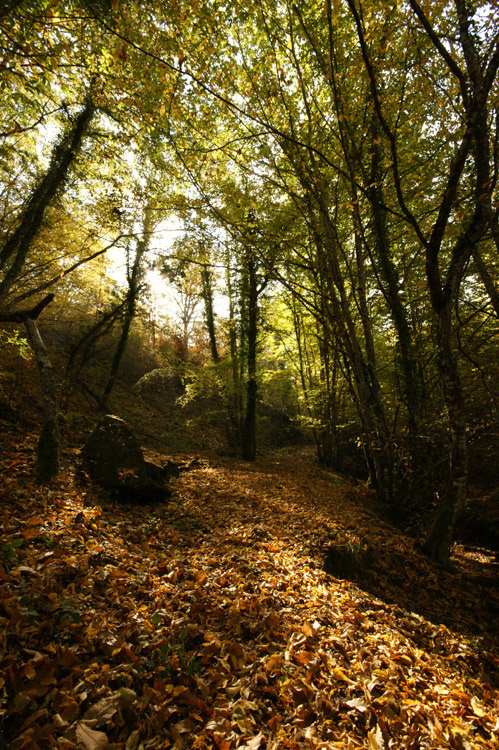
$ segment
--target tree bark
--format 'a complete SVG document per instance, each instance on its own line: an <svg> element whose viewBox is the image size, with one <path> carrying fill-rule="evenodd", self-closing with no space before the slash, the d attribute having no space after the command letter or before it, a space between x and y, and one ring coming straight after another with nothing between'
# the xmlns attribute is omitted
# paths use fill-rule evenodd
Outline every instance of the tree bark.
<svg viewBox="0 0 499 750"><path fill-rule="evenodd" d="M150 226L150 212L147 207L145 211L143 229L143 236L137 243L134 260L131 268L128 269L128 292L126 296L123 321L120 336L114 354L108 379L102 395L102 403L104 408L107 412L107 403L115 384L121 362L127 346L131 326L135 316L141 271L141 265L142 259L149 246Z"/></svg>
<svg viewBox="0 0 499 750"><path fill-rule="evenodd" d="M206 323L210 344L211 357L214 364L219 363L219 358L215 327L215 319L213 307L213 293L211 279L211 274L208 266L204 265L201 272L202 284L202 293L205 309L205 315Z"/></svg>
<svg viewBox="0 0 499 750"><path fill-rule="evenodd" d="M444 568L450 568L450 556L455 523L463 508L466 500L468 476L468 461L465 408L463 393L452 345L452 308L450 300L438 317L439 368L441 376L445 401L447 408L451 441L448 476L446 484L439 501L423 546L424 553Z"/></svg>
<svg viewBox="0 0 499 750"><path fill-rule="evenodd" d="M257 327L258 305L258 296L256 267L253 249L249 247L247 263L248 280L247 321L247 363L246 406L242 434L242 458L252 462L256 456L256 409L257 389L256 366Z"/></svg>
<svg viewBox="0 0 499 750"><path fill-rule="evenodd" d="M385 289L383 290L397 334L404 382L403 395L408 417L408 426L414 448L416 448L417 422L417 414L420 401L420 394L417 384L415 363L416 359L409 320L400 295L400 281L398 271L391 255L390 241L385 204L381 165L382 157L376 117L373 112L371 120L371 173L367 192L372 212L372 223L376 256L379 262L379 269L383 278Z"/></svg>
<svg viewBox="0 0 499 750"><path fill-rule="evenodd" d="M480 252L477 246L473 250L473 259L476 267L489 298L495 313L499 318L499 292L494 281Z"/></svg>
<svg viewBox="0 0 499 750"><path fill-rule="evenodd" d="M57 395L53 369L45 346L40 334L36 321L27 316L24 322L27 332L28 341L34 353L39 369L44 411L42 431L39 438L37 450L36 475L38 483L47 483L58 474L60 466L58 425L57 424Z"/></svg>
<svg viewBox="0 0 499 750"><path fill-rule="evenodd" d="M8 236L0 250L0 271L5 271L0 284L0 305L5 300L11 288L16 281L25 263L32 242L40 230L46 210L61 187L68 173L70 167L81 148L82 142L89 123L95 111L95 106L89 97L84 107L76 118L72 127L54 148L49 168L39 184L34 190L26 205L17 228Z"/></svg>
<svg viewBox="0 0 499 750"><path fill-rule="evenodd" d="M52 365L46 348L39 331L36 321L43 310L54 298L54 294L48 294L40 303L30 310L0 314L0 321L9 322L24 323L27 333L27 340L34 354L39 370L43 404L43 424L37 447L36 475L38 483L47 483L58 474L60 463L59 438L57 420L57 392Z"/></svg>
<svg viewBox="0 0 499 750"><path fill-rule="evenodd" d="M226 278L229 303L229 336L230 358L231 365L230 370L231 381L228 385L227 403L228 413L227 433L229 445L233 448L235 446L238 453L240 453L242 426L242 416L241 383L239 375L239 355L237 337L237 325L235 311L234 292L230 276L230 263L229 254L227 250L226 267Z"/></svg>

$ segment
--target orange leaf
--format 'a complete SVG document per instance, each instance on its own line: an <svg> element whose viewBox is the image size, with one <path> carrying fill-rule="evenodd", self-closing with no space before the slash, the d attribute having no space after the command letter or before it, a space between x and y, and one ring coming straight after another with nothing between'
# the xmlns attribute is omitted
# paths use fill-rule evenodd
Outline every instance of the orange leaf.
<svg viewBox="0 0 499 750"><path fill-rule="evenodd" d="M269 672L274 670L279 667L282 662L282 658L281 654L272 654L266 662L264 666L265 670Z"/></svg>
<svg viewBox="0 0 499 750"><path fill-rule="evenodd" d="M218 750L230 750L231 745L231 741L222 736L223 735L214 734L213 737L216 746Z"/></svg>
<svg viewBox="0 0 499 750"><path fill-rule="evenodd" d="M302 651L295 654L294 653L294 658L297 663L302 665L307 664L310 660L310 652L306 651Z"/></svg>

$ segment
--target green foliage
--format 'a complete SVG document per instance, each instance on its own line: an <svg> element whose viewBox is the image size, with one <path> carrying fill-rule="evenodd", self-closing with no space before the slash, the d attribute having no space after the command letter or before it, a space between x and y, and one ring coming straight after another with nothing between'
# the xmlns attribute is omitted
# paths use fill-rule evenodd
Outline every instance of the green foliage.
<svg viewBox="0 0 499 750"><path fill-rule="evenodd" d="M219 374L219 368L214 365L204 365L198 366L191 363L186 363L183 368L182 379L184 387L184 393L178 397L177 401L181 406L185 406L196 399L201 398L207 399L220 396L224 391L222 379Z"/></svg>
<svg viewBox="0 0 499 750"><path fill-rule="evenodd" d="M12 347L21 359L26 360L30 359L32 355L30 347L25 338L21 335L19 331L0 331L0 348L7 346Z"/></svg>

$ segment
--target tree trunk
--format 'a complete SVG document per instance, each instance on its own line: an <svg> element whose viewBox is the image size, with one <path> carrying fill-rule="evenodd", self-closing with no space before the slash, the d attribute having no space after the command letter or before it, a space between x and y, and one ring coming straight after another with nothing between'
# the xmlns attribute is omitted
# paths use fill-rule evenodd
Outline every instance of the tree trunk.
<svg viewBox="0 0 499 750"><path fill-rule="evenodd" d="M46 348L39 332L36 320L44 309L54 298L54 294L48 294L40 303L30 310L0 314L0 321L9 322L24 323L27 333L27 340L34 354L39 370L43 404L43 424L37 448L36 476L39 483L49 482L58 473L60 464L59 447L59 439L57 421L57 397L55 381L52 366Z"/></svg>
<svg viewBox="0 0 499 750"><path fill-rule="evenodd" d="M397 334L404 382L403 395L408 417L408 426L414 450L416 449L417 421L417 414L420 401L420 395L416 375L416 360L411 330L406 310L401 299L399 274L391 255L390 241L385 204L382 169L381 170L382 157L376 117L374 113L371 119L371 172L367 192L372 212L372 224L376 256L379 262L379 269L384 282L384 293Z"/></svg>
<svg viewBox="0 0 499 750"><path fill-rule="evenodd" d="M207 266L203 266L201 271L202 283L202 294L205 307L205 316L210 345L211 356L214 364L219 363L219 357L216 337L214 311L213 308L213 293L211 281L211 274L209 269Z"/></svg>
<svg viewBox="0 0 499 750"><path fill-rule="evenodd" d="M468 460L466 430L465 407L462 388L452 347L451 334L452 308L450 301L441 312L438 321L439 367L447 409L451 440L448 479L423 546L424 553L443 567L449 568L452 542L455 523L464 506L467 491L468 471Z"/></svg>
<svg viewBox="0 0 499 750"><path fill-rule="evenodd" d="M126 299L124 316L120 336L116 347L111 366L109 377L103 392L102 402L107 412L107 403L115 384L119 369L128 341L130 329L135 315L137 299L139 292L139 285L141 273L141 262L143 257L149 246L150 226L150 211L146 207L144 216L143 233L142 238L138 241L135 253L134 261L131 270L128 263L128 291Z"/></svg>
<svg viewBox="0 0 499 750"><path fill-rule="evenodd" d="M227 403L228 413L227 434L229 445L239 453L241 444L242 420L241 387L239 373L239 356L237 338L237 326L234 305L235 307L233 289L230 276L230 265L227 253L227 266L226 277L229 302L229 336L230 358L231 365L230 370L231 382L228 383Z"/></svg>
<svg viewBox="0 0 499 750"><path fill-rule="evenodd" d="M136 292L129 291L127 297L127 304L121 330L120 335L114 354L108 379L101 398L103 411L108 411L108 400L114 387L122 359L127 345L130 329L135 313L135 304Z"/></svg>
<svg viewBox="0 0 499 750"><path fill-rule="evenodd" d="M35 355L40 374L40 381L43 399L44 412L43 417L43 424L37 448L36 476L39 483L44 483L48 482L57 475L60 467L59 444L59 438L57 422L57 398L55 381L52 366L44 343L40 335L36 321L28 317L25 321L28 341Z"/></svg>
<svg viewBox="0 0 499 750"><path fill-rule="evenodd" d="M247 326L247 370L246 403L245 415L242 434L242 456L244 460L254 461L256 454L256 407L257 391L256 368L257 325L258 305L258 294L255 261L253 251L249 248L247 265L248 277L248 292L247 311L248 315Z"/></svg>
<svg viewBox="0 0 499 750"><path fill-rule="evenodd" d="M6 269L0 284L0 303L4 301L23 268L31 243L40 230L46 210L62 185L75 158L80 151L84 135L95 110L93 103L89 97L84 107L76 118L71 129L54 148L49 168L39 184L34 190L22 214L19 225L7 238L0 250L0 271Z"/></svg>
<svg viewBox="0 0 499 750"><path fill-rule="evenodd" d="M486 290L495 313L499 318L499 292L489 271L477 246L475 246L473 250L473 260Z"/></svg>

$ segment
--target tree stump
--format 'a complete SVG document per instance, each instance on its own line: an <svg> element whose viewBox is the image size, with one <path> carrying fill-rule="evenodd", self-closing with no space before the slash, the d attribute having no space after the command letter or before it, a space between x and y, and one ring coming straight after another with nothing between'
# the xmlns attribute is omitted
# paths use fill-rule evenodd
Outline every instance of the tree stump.
<svg viewBox="0 0 499 750"><path fill-rule="evenodd" d="M142 449L130 425L118 417L107 415L99 421L80 453L83 466L91 478L102 486L116 499L141 504L164 501L171 496L171 490L164 484L171 474L169 464L167 470L144 459Z"/></svg>

